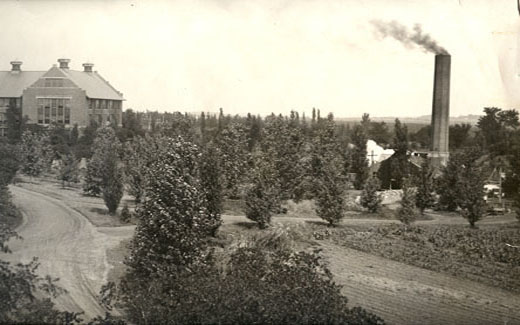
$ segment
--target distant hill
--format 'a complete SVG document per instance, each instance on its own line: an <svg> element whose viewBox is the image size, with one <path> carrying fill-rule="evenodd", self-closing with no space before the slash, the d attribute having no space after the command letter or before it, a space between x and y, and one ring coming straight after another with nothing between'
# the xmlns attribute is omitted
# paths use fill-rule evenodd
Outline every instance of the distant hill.
<svg viewBox="0 0 520 325"><path fill-rule="evenodd" d="M370 116L370 120L377 122L384 122L388 124L393 124L396 118L399 118L402 123L410 124L423 125L427 125L431 123L431 115L422 115L424 116L412 117L374 117ZM450 124L456 124L467 123L475 126L482 115L465 115L463 116L450 116ZM360 122L361 118L356 116L355 118L336 118L336 122L337 121L347 122L348 124Z"/></svg>

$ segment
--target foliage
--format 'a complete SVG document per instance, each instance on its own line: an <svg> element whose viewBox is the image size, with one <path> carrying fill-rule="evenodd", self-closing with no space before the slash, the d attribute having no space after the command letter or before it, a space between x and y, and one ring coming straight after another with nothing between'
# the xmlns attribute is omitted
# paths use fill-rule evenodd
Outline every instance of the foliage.
<svg viewBox="0 0 520 325"><path fill-rule="evenodd" d="M77 140L77 144L74 149L75 154L77 158L85 158L89 159L92 157L93 151L92 153L93 148L92 148L94 141L96 137L96 133L99 126L95 121L91 120L89 125L83 129L82 136Z"/></svg>
<svg viewBox="0 0 520 325"><path fill-rule="evenodd" d="M370 213L376 213L380 210L381 206L382 199L379 193L377 192L380 188L380 183L378 179L374 177L369 178L364 187L361 197L361 205L365 208L367 208Z"/></svg>
<svg viewBox="0 0 520 325"><path fill-rule="evenodd" d="M22 166L21 171L27 175L34 177L39 175L50 166L52 156L51 154L52 150L50 146L48 137L42 134L32 132L27 130L22 134L20 146L20 155Z"/></svg>
<svg viewBox="0 0 520 325"><path fill-rule="evenodd" d="M362 189L368 177L368 170L367 149L366 144L368 139L366 134L362 126L356 125L353 130L352 139L353 145L355 146L352 152L351 162L351 171L356 174L354 185L357 190Z"/></svg>
<svg viewBox="0 0 520 325"><path fill-rule="evenodd" d="M113 128L108 126L98 129L92 146L92 156L88 162L87 167L87 171L84 182L83 191L85 194L93 196L99 196L102 192L104 180L106 158L112 155L119 155L121 150L121 145ZM115 170L111 170L110 174Z"/></svg>
<svg viewBox="0 0 520 325"><path fill-rule="evenodd" d="M404 228L403 225L395 224L383 226L335 229L329 230L325 238L329 238L340 244L356 249L411 265L468 279L520 293L520 250L516 247L520 245L520 228L504 225L482 228L477 231L458 225L434 226L413 226Z"/></svg>
<svg viewBox="0 0 520 325"><path fill-rule="evenodd" d="M254 174L252 178L252 186L247 190L245 198L246 209L245 213L247 218L256 222L261 229L264 229L268 227L270 223L272 214L280 209L280 190L276 176L276 171L271 161L266 159L262 153L259 153L255 158L255 168L253 172Z"/></svg>
<svg viewBox="0 0 520 325"><path fill-rule="evenodd" d="M464 163L461 167L458 177L457 188L457 198L456 196L457 205L460 207L462 216L467 219L471 227L475 227L475 223L483 217L485 212L484 189L485 180L480 169L476 164L476 160L479 156L478 151L468 151L463 153L464 155Z"/></svg>
<svg viewBox="0 0 520 325"><path fill-rule="evenodd" d="M240 197L239 188L240 183L242 183L246 175L246 172L250 157L247 146L247 134L243 125L236 123L231 123L225 126L218 135L215 141L216 144L219 149L220 156L219 161L222 172L223 186L224 194L230 198L236 198Z"/></svg>
<svg viewBox="0 0 520 325"><path fill-rule="evenodd" d="M425 160L422 165L420 171L416 180L417 191L415 199L415 203L421 214L424 214L424 209L433 207L435 203L434 193L433 178L433 169L429 160Z"/></svg>
<svg viewBox="0 0 520 325"><path fill-rule="evenodd" d="M298 195L294 192L303 177L304 171L301 165L301 154L303 150L304 140L302 132L298 124L296 117L293 111L290 119L272 115L266 118L265 122L264 133L262 139L262 149L266 154L268 159L272 162L276 173L276 177L279 181L282 199L293 199Z"/></svg>
<svg viewBox="0 0 520 325"><path fill-rule="evenodd" d="M103 162L102 179L101 190L104 202L107 207L110 214L113 215L115 214L123 195L123 175L122 170L117 152L107 152L102 161Z"/></svg>
<svg viewBox="0 0 520 325"><path fill-rule="evenodd" d="M7 184L0 184L0 225L13 226L17 225L21 221L22 217L19 211L16 206L12 203L11 199L11 195L7 186ZM2 239L0 236L0 244Z"/></svg>
<svg viewBox="0 0 520 325"><path fill-rule="evenodd" d="M485 180L481 169L478 164L477 159L480 157L479 150L474 148L470 148L452 155L446 167L442 168L442 175L437 179L436 192L439 193L439 208L454 212L459 207L462 216L466 218L473 228L475 223L482 218L485 211L484 192L484 184Z"/></svg>
<svg viewBox="0 0 520 325"><path fill-rule="evenodd" d="M410 185L412 184L406 179L403 183L401 202L400 209L399 207L397 216L400 221L407 226L414 222L416 219L415 191Z"/></svg>
<svg viewBox="0 0 520 325"><path fill-rule="evenodd" d="M286 234L280 231L273 231L261 236L234 243L221 254L216 255L205 264L177 274L165 274L163 278L146 281L128 283L138 295L125 296L125 306L131 321L137 323L208 324L383 324L382 320L360 308L348 308L346 297L341 295L341 287L334 283L331 273L316 252L295 252L291 250Z"/></svg>
<svg viewBox="0 0 520 325"><path fill-rule="evenodd" d="M204 238L213 231L213 223L207 212L204 191L201 189L197 164L200 155L198 147L180 138L166 140L164 145L150 169L150 177L145 199L142 205L136 212L139 220L134 237L131 244L131 255L127 262L133 273L147 277L176 272L180 268L186 267L199 259L204 245Z"/></svg>
<svg viewBox="0 0 520 325"><path fill-rule="evenodd" d="M344 193L345 187L345 183L343 175L343 167L344 163L339 144L335 135L335 125L332 114L325 120L319 120L312 149L311 164L313 180L313 192L316 204L316 212L318 216L326 221L331 225L336 225L344 216L345 208L345 198Z"/></svg>
<svg viewBox="0 0 520 325"><path fill-rule="evenodd" d="M437 206L440 210L451 211L455 211L458 206L457 198L459 194L459 176L462 172L462 167L464 164L464 155L460 153L452 154L446 166L441 169L441 176L435 180L435 191L439 196L438 204Z"/></svg>
<svg viewBox="0 0 520 325"><path fill-rule="evenodd" d="M201 186L204 191L207 204L207 210L208 214L212 220L212 235L215 236L218 229L222 223L221 212L222 214L222 183L220 175L221 173L221 169L218 158L219 156L218 150L211 141L209 142L204 149L201 157L200 168L200 178Z"/></svg>
<svg viewBox="0 0 520 325"><path fill-rule="evenodd" d="M484 110L485 115L480 118L477 125L481 136L481 144L483 148L489 150L494 155L503 155L508 153L510 149L511 139L510 141L512 130L514 130L520 125L518 117L518 112L515 110L504 110L494 107L486 107Z"/></svg>
<svg viewBox="0 0 520 325"><path fill-rule="evenodd" d="M470 131L472 127L471 124L465 123L457 124L450 126L449 131L449 146L450 150L454 150L462 148L466 146L470 140Z"/></svg>
<svg viewBox="0 0 520 325"><path fill-rule="evenodd" d="M132 214L129 209L128 204L125 204L122 209L120 215L120 220L125 223L128 223L130 220L132 216Z"/></svg>
<svg viewBox="0 0 520 325"><path fill-rule="evenodd" d="M11 183L16 173L20 166L20 159L19 148L15 145L13 145L3 141L0 141L0 186L5 185Z"/></svg>
<svg viewBox="0 0 520 325"><path fill-rule="evenodd" d="M71 154L67 154L62 157L60 170L58 178L62 181L62 185L65 186L65 183L79 183L79 161Z"/></svg>

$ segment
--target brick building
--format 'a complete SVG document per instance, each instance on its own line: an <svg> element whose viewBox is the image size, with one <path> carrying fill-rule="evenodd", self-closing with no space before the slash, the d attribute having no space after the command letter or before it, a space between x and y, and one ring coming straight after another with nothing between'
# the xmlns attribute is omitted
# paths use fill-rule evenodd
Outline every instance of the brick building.
<svg viewBox="0 0 520 325"><path fill-rule="evenodd" d="M25 71L21 69L22 62L18 61L11 62L12 67L10 71L0 71L0 136L5 136L7 127L6 120L6 113L9 108L17 109L20 115L27 118L27 123L45 126L56 123L71 127L76 124L80 127L86 127L92 119L100 125L111 123L121 125L123 95L101 77L97 71L92 71L93 63L83 63L83 72L69 69L69 59L58 59L59 66L55 65L46 71Z"/></svg>

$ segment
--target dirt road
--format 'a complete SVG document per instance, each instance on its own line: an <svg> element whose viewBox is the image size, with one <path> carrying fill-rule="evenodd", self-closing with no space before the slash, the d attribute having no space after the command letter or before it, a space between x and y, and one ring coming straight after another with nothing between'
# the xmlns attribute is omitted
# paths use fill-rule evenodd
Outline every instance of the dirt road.
<svg viewBox="0 0 520 325"><path fill-rule="evenodd" d="M106 250L118 244L121 239L126 238L131 230L120 232L95 227L82 215L72 209L62 202L48 196L18 187L11 187L14 203L21 208L24 218L22 225L17 230L24 240L11 240L9 244L13 254L7 255L7 259L13 262L29 262L33 256L38 257L41 264L37 272L42 275L49 275L60 278L58 284L69 292L62 295L56 300L57 307L64 310L86 312L82 319L87 320L97 315L104 315L104 310L98 303L96 298L102 284L106 282L108 272L111 267L107 260Z"/></svg>
<svg viewBox="0 0 520 325"><path fill-rule="evenodd" d="M321 245L325 257L328 261L336 282L344 286L343 291L353 306L361 306L379 315L389 324L516 324L520 324L520 295L478 283L408 265L330 243L322 240Z"/></svg>

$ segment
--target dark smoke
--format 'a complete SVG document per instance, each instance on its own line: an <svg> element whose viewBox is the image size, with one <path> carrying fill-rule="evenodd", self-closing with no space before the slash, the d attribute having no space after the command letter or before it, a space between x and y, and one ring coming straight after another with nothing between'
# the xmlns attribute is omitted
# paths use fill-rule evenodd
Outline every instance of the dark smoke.
<svg viewBox="0 0 520 325"><path fill-rule="evenodd" d="M412 31L411 31L405 26L395 21L388 22L376 21L371 22L375 27L379 35L385 38L388 37L392 37L401 42L408 47L412 47L412 45L420 46L423 50L437 54L450 54L444 48L438 45L436 41L432 39L430 35L423 33L421 26L418 24L415 25Z"/></svg>

